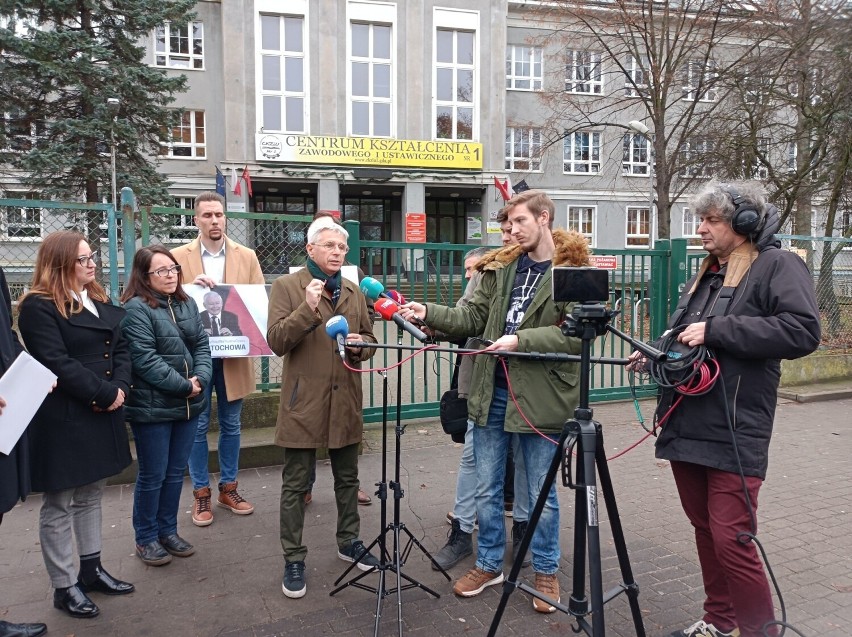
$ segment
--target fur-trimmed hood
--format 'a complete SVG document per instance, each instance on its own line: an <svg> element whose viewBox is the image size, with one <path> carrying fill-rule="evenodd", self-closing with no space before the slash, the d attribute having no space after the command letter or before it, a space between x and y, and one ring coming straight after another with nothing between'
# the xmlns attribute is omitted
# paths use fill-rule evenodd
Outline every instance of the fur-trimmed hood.
<svg viewBox="0 0 852 637"><path fill-rule="evenodd" d="M552 260L552 266L589 266L589 244L585 237L577 232L557 229L552 232L555 248ZM476 265L476 270L480 272L501 269L519 258L522 251L520 245L512 245L496 249L483 256Z"/></svg>

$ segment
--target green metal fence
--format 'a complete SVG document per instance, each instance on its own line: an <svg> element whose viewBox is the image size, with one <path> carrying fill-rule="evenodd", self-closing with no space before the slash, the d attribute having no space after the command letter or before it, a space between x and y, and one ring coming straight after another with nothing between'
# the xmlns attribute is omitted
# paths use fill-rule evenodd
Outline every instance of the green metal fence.
<svg viewBox="0 0 852 637"><path fill-rule="evenodd" d="M89 242L93 253L98 256L98 277L112 298L116 299L119 292L119 270L113 265L119 262L117 250L119 233L116 212L111 204L76 203L23 199L2 198L0 202L0 240L3 246L1 264L5 271L12 299L15 300L27 291L31 282L37 253L43 238L56 231L63 230L74 230L80 232Z"/></svg>
<svg viewBox="0 0 852 637"><path fill-rule="evenodd" d="M793 235L777 235L782 242L782 247L796 251L805 261L813 275L817 297L822 319L822 348L849 351L852 347L852 238L830 237L808 237Z"/></svg>
<svg viewBox="0 0 852 637"><path fill-rule="evenodd" d="M0 198L0 238L4 246L2 262L15 300L31 282L35 257L42 238L54 230L74 228L89 238L93 251L101 256L99 278L116 300L137 244L125 238L139 235L141 245L160 243L172 248L196 237L192 211L182 208L143 208L136 212L131 189L124 188L118 212L109 204L85 204ZM654 249L595 249L595 256L610 257L608 305L619 312L612 321L615 328L646 341L662 333L685 283L705 255L704 250L688 250L686 240L659 241ZM365 275L374 277L388 289L395 289L410 299L454 305L464 292L464 255L475 246L438 243L413 244L394 242L362 241L358 222L344 222L350 233L350 260ZM785 247L797 249L813 272L823 318L824 348L852 348L852 239L779 236ZM305 262L306 229L314 217L281 213L228 212L228 236L256 250L268 283ZM396 397L396 372L391 372L391 410L400 402L403 418L430 417L437 415L440 396L450 383L454 355L426 353L405 362L398 372L402 375L402 396ZM597 401L630 396L629 377L621 366L593 365L591 400ZM372 373L364 375L365 419L369 422L381 419L382 376ZM281 387L281 360L265 357L257 362L258 391L269 391ZM609 334L594 343L594 354L612 357L627 357L632 346ZM377 321L374 330L380 343L397 344L399 332L394 325ZM396 362L396 350L380 350L369 365L383 368ZM640 395L651 394L655 388L651 384L633 388ZM406 333L402 337L403 345L419 345Z"/></svg>

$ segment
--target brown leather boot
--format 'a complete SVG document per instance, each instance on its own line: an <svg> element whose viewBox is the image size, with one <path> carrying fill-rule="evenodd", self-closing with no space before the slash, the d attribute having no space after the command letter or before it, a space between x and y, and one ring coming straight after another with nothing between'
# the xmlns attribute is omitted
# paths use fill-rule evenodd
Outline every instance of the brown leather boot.
<svg viewBox="0 0 852 637"><path fill-rule="evenodd" d="M253 513L254 507L241 496L237 490L238 482L219 484L219 493L217 505L226 508L239 515L247 515Z"/></svg>
<svg viewBox="0 0 852 637"><path fill-rule="evenodd" d="M211 491L209 487L204 487L193 491L194 502L192 512L192 521L195 526L203 527L212 524L213 520L213 515L211 505Z"/></svg>

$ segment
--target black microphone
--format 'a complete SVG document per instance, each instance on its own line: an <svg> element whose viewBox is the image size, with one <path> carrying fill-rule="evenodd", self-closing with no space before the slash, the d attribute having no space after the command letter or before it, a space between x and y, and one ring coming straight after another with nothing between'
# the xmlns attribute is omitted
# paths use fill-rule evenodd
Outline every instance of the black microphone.
<svg viewBox="0 0 852 637"><path fill-rule="evenodd" d="M402 317L398 312L399 308L397 304L389 299L382 299L375 304L376 311L386 320L391 320L396 323L399 327L421 342L425 342L430 339L426 334Z"/></svg>
<svg viewBox="0 0 852 637"><path fill-rule="evenodd" d="M345 360L345 341L349 331L348 322L344 316L336 315L327 321L326 326L326 332L331 338L336 340L340 357Z"/></svg>

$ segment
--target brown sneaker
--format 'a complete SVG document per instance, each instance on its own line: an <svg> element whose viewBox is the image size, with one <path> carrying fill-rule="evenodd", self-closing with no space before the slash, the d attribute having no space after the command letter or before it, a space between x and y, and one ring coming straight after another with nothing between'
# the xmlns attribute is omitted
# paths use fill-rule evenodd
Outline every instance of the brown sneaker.
<svg viewBox="0 0 852 637"><path fill-rule="evenodd" d="M247 515L253 513L254 507L241 496L237 490L238 482L219 484L219 493L217 505L230 510L234 513L240 515Z"/></svg>
<svg viewBox="0 0 852 637"><path fill-rule="evenodd" d="M211 491L209 487L204 487L193 491L194 502L192 512L192 521L194 525L201 527L207 526L213 523L213 515L211 507Z"/></svg>
<svg viewBox="0 0 852 637"><path fill-rule="evenodd" d="M464 597L472 597L481 593L486 587L496 585L503 582L503 573L487 572L475 566L456 582L453 588L454 594Z"/></svg>
<svg viewBox="0 0 852 637"><path fill-rule="evenodd" d="M536 591L558 603L560 602L560 593L559 586L556 574L547 575L539 573L535 573L535 587ZM536 597L533 597L533 607L535 611L543 613L551 613L556 610L555 606Z"/></svg>

